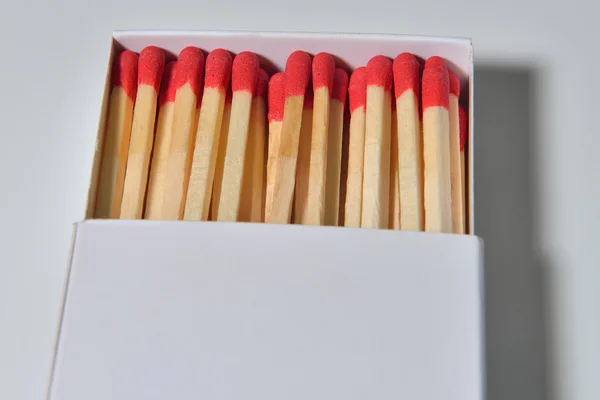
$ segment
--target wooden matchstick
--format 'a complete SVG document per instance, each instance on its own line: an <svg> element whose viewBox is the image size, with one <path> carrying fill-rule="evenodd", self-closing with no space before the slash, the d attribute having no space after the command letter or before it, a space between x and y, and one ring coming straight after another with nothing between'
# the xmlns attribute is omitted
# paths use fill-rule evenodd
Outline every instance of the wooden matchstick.
<svg viewBox="0 0 600 400"><path fill-rule="evenodd" d="M285 101L281 136L278 145L275 149L273 164L274 173L273 192L271 202L267 202L266 222L286 224L290 219L294 190L299 141L302 118L302 112L304 104L304 97L311 73L311 58L306 52L296 51L288 57L285 72L285 91L286 97Z"/></svg>
<svg viewBox="0 0 600 400"><path fill-rule="evenodd" d="M424 230L423 187L423 171L422 132L419 114L419 103L421 82L420 73L420 63L413 54L403 53L395 58L393 65L397 116L395 133L397 137L397 148L395 147L398 156L398 175L397 173L399 195L400 217L399 225L402 230L420 231Z"/></svg>
<svg viewBox="0 0 600 400"><path fill-rule="evenodd" d="M325 225L332 226L338 226L340 201L340 189L342 149L344 116L344 111L348 86L348 76L346 72L340 68L336 68L335 72L331 99L328 132L327 157L325 202Z"/></svg>
<svg viewBox="0 0 600 400"><path fill-rule="evenodd" d="M460 140L460 151L461 173L461 180L463 192L462 200L464 204L462 204L465 221L465 233L468 233L468 229L467 225L466 216L469 214L467 206L467 191L466 178L468 173L467 168L466 158L467 154L465 150L465 147L468 134L468 120L467 115L465 109L461 106L459 106L459 118Z"/></svg>
<svg viewBox="0 0 600 400"><path fill-rule="evenodd" d="M335 68L335 61L329 53L317 53L312 62L312 89L314 94L312 112L312 122L311 127L303 126L301 135L298 162L296 169L295 222L308 225L323 225L325 220L325 203L328 133L331 97ZM302 134L310 132L310 139ZM303 122L309 123L305 118Z"/></svg>
<svg viewBox="0 0 600 400"><path fill-rule="evenodd" d="M304 224L303 220L307 217L308 198L311 151L312 129L314 98L313 89L309 83L305 96L299 143L298 156L296 171L296 180L294 192L293 211L291 217L294 224Z"/></svg>
<svg viewBox="0 0 600 400"><path fill-rule="evenodd" d="M120 212L132 124L134 102L137 90L138 56L130 51L124 51L116 56L112 71L112 88L109 103L101 166L98 185L95 213L96 218L119 219Z"/></svg>
<svg viewBox="0 0 600 400"><path fill-rule="evenodd" d="M365 121L366 99L367 73L365 67L359 67L351 74L348 92L350 111L350 124L349 139L348 162L348 174L346 188L345 217L344 226L359 228L361 223L362 197L364 157L365 149L364 143L365 139Z"/></svg>
<svg viewBox="0 0 600 400"><path fill-rule="evenodd" d="M375 56L367 63L367 95L365 141L364 168L361 228L388 228L389 199L390 145L391 111L392 62L384 56Z"/></svg>
<svg viewBox="0 0 600 400"><path fill-rule="evenodd" d="M264 222L264 195L265 191L264 170L266 165L265 160L265 145L267 133L266 124L267 118L266 103L267 89L269 78L267 73L261 69L259 75L253 98L250 119L250 125L247 142L246 151L244 173L242 187L239 217L239 221L246 222Z"/></svg>
<svg viewBox="0 0 600 400"><path fill-rule="evenodd" d="M172 124L176 89L175 85L176 61L172 61L165 66L159 101L159 107L158 118L156 124L156 134L153 151L148 185L144 215L144 219L151 219L155 220L162 219L162 208L165 190L165 184L166 168L169 156L170 146L172 135Z"/></svg>
<svg viewBox="0 0 600 400"><path fill-rule="evenodd" d="M453 233L460 234L465 234L464 205L464 191L461 167L460 131L459 114L460 79L454 72L449 72L449 82L450 86L449 103L450 131L450 162L451 166L450 170L451 178L452 206L452 217Z"/></svg>
<svg viewBox="0 0 600 400"><path fill-rule="evenodd" d="M238 218L241 195L247 141L249 128L253 94L255 90L260 69L258 57L254 53L248 52L241 52L234 58L232 69L232 104L223 175L220 198L216 217L218 221L236 222Z"/></svg>
<svg viewBox="0 0 600 400"><path fill-rule="evenodd" d="M150 161L154 139L154 131L156 116L157 103L165 62L165 56L162 50L154 46L149 46L140 51L138 66L138 89L133 114L132 130L129 148L120 217L122 219L141 219L143 215Z"/></svg>
<svg viewBox="0 0 600 400"><path fill-rule="evenodd" d="M398 121L396 108L393 93L392 95L392 113L390 135L391 133L390 150L391 154L390 161L390 197L389 228L395 230L400 230L400 219L401 215L400 206L399 170L398 155L398 136L397 125Z"/></svg>
<svg viewBox="0 0 600 400"><path fill-rule="evenodd" d="M231 86L229 86L226 92L225 101L218 147L213 184L209 218L213 221L216 221L221 192L223 175L225 166L225 156L227 147L231 109L232 97Z"/></svg>
<svg viewBox="0 0 600 400"><path fill-rule="evenodd" d="M225 105L226 92L230 82L232 59L230 53L223 49L215 49L207 56L205 68L206 72L205 83L197 129L194 150L184 212L184 220L197 220L206 221L208 217L217 157L220 136Z"/></svg>
<svg viewBox="0 0 600 400"><path fill-rule="evenodd" d="M425 230L431 232L452 233L452 197L450 171L451 167L450 158L449 96L449 77L445 62L442 58L435 56L428 59L425 64L422 80L423 132Z"/></svg>
<svg viewBox="0 0 600 400"><path fill-rule="evenodd" d="M204 65L204 56L201 50L195 47L185 47L179 55L175 80L177 89L175 99L172 129L172 137L165 179L165 194L163 203L162 214L162 219L175 220L182 219L184 210L195 139L195 128L197 124L197 105L201 91Z"/></svg>
<svg viewBox="0 0 600 400"><path fill-rule="evenodd" d="M340 178L339 207L339 211L338 226L345 226L345 209L347 188L348 170L349 144L350 116L349 109L347 105L344 110L343 134L342 145L342 156L341 160L342 166Z"/></svg>
<svg viewBox="0 0 600 400"><path fill-rule="evenodd" d="M274 163L276 155L276 150L279 146L279 142L281 134L285 96L285 77L284 73L276 73L270 79L268 87L268 118L269 124L268 151L266 187L265 212L265 220L269 222L270 205L272 202L275 176Z"/></svg>

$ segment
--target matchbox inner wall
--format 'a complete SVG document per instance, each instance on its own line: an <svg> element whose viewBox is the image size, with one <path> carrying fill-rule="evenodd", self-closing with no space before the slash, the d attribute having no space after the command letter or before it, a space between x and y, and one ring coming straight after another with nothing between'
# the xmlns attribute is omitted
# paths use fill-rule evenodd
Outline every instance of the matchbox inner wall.
<svg viewBox="0 0 600 400"><path fill-rule="evenodd" d="M290 53L296 50L304 50L313 55L321 51L327 51L336 57L336 64L349 71L366 64L371 57L380 54L393 58L402 52L410 52L423 59L436 55L446 59L449 69L459 76L461 83L461 103L468 105L469 127L469 137L467 145L467 192L468 219L467 224L469 233L474 234L473 155L474 126L473 119L474 79L473 74L473 56L472 45L470 39L403 35L340 34L300 33L219 32L211 31L121 31L113 33L111 41L95 150L87 199L85 219L94 219L94 214L100 166L104 141L105 126L110 92L111 72L114 55L119 51L125 49L138 53L149 44L157 46L167 51L167 58L174 59L181 49L191 45L196 46L207 52L217 48L224 48L234 53L246 50L255 52L261 58L261 65L270 74L284 69L285 62Z"/></svg>

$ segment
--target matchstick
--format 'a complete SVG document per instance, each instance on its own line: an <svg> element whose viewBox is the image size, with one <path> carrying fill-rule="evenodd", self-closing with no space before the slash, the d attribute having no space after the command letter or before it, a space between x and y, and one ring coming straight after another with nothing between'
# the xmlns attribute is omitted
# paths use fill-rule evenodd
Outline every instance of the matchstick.
<svg viewBox="0 0 600 400"><path fill-rule="evenodd" d="M466 217L469 213L467 207L467 193L466 178L468 173L467 168L465 147L468 134L468 120L466 112L464 108L459 104L459 118L460 140L460 152L461 174L461 181L463 193L462 198L462 205L465 221L464 220L465 228L465 233L469 233L468 232Z"/></svg>
<svg viewBox="0 0 600 400"><path fill-rule="evenodd" d="M229 84L231 74L232 60L230 53L223 49L215 49L209 53L206 59L205 74L205 83L197 129L193 156L184 212L184 220L197 220L204 221L208 219L219 141L225 105L226 92Z"/></svg>
<svg viewBox="0 0 600 400"><path fill-rule="evenodd" d="M365 141L364 168L361 228L388 228L389 200L390 144L391 112L392 62L384 56L375 56L367 63L367 91Z"/></svg>
<svg viewBox="0 0 600 400"><path fill-rule="evenodd" d="M344 226L358 228L361 224L362 198L363 176L364 158L365 148L364 144L365 138L365 120L367 73L365 67L359 67L351 74L348 92L350 111L350 124L349 139L348 162L348 174L346 188L345 215Z"/></svg>
<svg viewBox="0 0 600 400"><path fill-rule="evenodd" d="M303 224L303 218L307 217L308 198L311 150L314 98L313 89L309 83L305 96L299 143L298 156L296 171L296 179L294 192L293 211L291 217L294 224Z"/></svg>
<svg viewBox="0 0 600 400"><path fill-rule="evenodd" d="M281 135L278 145L275 149L273 164L274 173L273 192L271 202L267 202L266 222L287 224L290 219L296 172L296 163L298 155L299 140L302 118L302 113L304 102L304 97L311 73L311 58L306 52L296 51L288 57L285 72L285 100Z"/></svg>
<svg viewBox="0 0 600 400"><path fill-rule="evenodd" d="M183 49L179 55L175 78L176 92L172 129L172 137L167 165L165 181L165 193L162 211L162 218L170 220L182 220L184 210L194 145L197 109L202 83L204 64L204 55L200 49L191 46Z"/></svg>
<svg viewBox="0 0 600 400"><path fill-rule="evenodd" d="M325 204L325 225L332 226L338 226L340 201L340 190L342 147L343 135L344 111L348 86L348 76L346 72L340 68L336 68L335 72L331 99L328 132L327 155L326 183Z"/></svg>
<svg viewBox="0 0 600 400"><path fill-rule="evenodd" d="M132 129L127 162L120 216L121 219L141 219L143 215L151 153L153 148L157 103L165 61L165 56L162 50L154 46L148 46L140 52L138 64L138 89L133 114Z"/></svg>
<svg viewBox="0 0 600 400"><path fill-rule="evenodd" d="M390 206L389 219L389 228L395 230L400 230L400 199L399 176L398 149L398 134L397 127L398 123L396 103L394 97L394 93L392 93L392 100L391 104L392 108L391 124L390 135L391 133L390 148L390 198L389 202Z"/></svg>
<svg viewBox="0 0 600 400"><path fill-rule="evenodd" d="M323 52L316 55L312 62L312 89L314 94L312 110L312 123L310 128L304 124L308 124L308 118L303 118L303 122L296 171L295 206L295 221L300 224L313 225L323 225L325 220L325 203L328 133L331 98L335 68L335 61L331 55ZM305 108L305 114L310 109Z"/></svg>
<svg viewBox="0 0 600 400"><path fill-rule="evenodd" d="M217 215L221 192L223 175L225 166L225 156L227 147L232 99L231 86L228 86L225 98L225 102L222 120L221 129L218 146L217 156L215 168L210 209L210 220L215 221Z"/></svg>
<svg viewBox="0 0 600 400"><path fill-rule="evenodd" d="M175 96L176 90L174 79L176 71L176 61L172 61L165 66L159 101L159 107L158 118L156 124L156 135L154 143L146 200L146 204L144 214L145 219L157 220L161 219L165 188L165 184L166 168L169 155L172 132L172 126Z"/></svg>
<svg viewBox="0 0 600 400"><path fill-rule="evenodd" d="M348 172L349 135L350 123L350 113L347 105L344 110L343 135L342 144L341 169L340 180L339 203L339 209L338 226L345 226L345 212Z"/></svg>
<svg viewBox="0 0 600 400"><path fill-rule="evenodd" d="M130 51L124 51L117 55L113 65L111 82L112 88L109 102L103 152L97 192L95 218L100 218L119 219L122 198L131 131L134 102L137 90L138 56Z"/></svg>
<svg viewBox="0 0 600 400"><path fill-rule="evenodd" d="M276 150L279 146L283 117L283 112L285 100L285 75L282 73L276 73L270 79L268 87L268 120L269 124L268 150L266 188L265 211L265 221L269 220L268 214L272 203L275 175L274 162Z"/></svg>
<svg viewBox="0 0 600 400"><path fill-rule="evenodd" d="M242 185L241 199L239 215L239 220L243 222L264 222L264 206L263 202L265 189L264 173L265 165L265 145L267 133L266 128L267 113L266 109L267 105L266 103L267 89L269 78L267 73L261 68L252 101L252 105L250 117L250 125L247 142L245 160L244 175Z"/></svg>
<svg viewBox="0 0 600 400"><path fill-rule="evenodd" d="M449 76L445 62L442 58L435 56L426 60L422 78L423 133L424 184L425 230L429 232L452 233L452 197L450 171L451 167L450 158L450 123L448 110L449 104Z"/></svg>
<svg viewBox="0 0 600 400"><path fill-rule="evenodd" d="M247 141L249 128L253 94L255 90L260 69L258 57L253 53L245 51L238 54L233 61L232 72L232 104L222 183L218 209L216 217L218 221L236 222L238 218L242 186Z"/></svg>
<svg viewBox="0 0 600 400"><path fill-rule="evenodd" d="M463 195L464 189L462 180L461 163L460 134L459 111L460 80L455 73L449 71L449 84L450 88L449 101L450 133L450 164L452 203L452 219L453 233L460 234L465 234L464 207Z"/></svg>
<svg viewBox="0 0 600 400"><path fill-rule="evenodd" d="M397 116L397 127L394 131L397 137L397 145L396 149L398 160L398 172L397 176L399 192L400 218L399 225L402 230L420 231L424 230L423 188L422 133L419 112L420 82L420 64L416 57L409 53L401 53L394 61L393 66Z"/></svg>

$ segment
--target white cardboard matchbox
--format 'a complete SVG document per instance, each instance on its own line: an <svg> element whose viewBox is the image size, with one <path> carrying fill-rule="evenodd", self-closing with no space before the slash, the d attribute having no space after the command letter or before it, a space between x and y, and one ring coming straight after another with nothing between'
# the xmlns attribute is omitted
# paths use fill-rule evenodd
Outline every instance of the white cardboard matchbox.
<svg viewBox="0 0 600 400"><path fill-rule="evenodd" d="M48 390L48 400L152 400L157 399L266 400L346 400L355 399L484 400L483 287L482 243L473 230L473 74L472 47L469 39L389 35L164 31L126 31L113 34L85 220L75 225L56 346ZM209 51L220 46L235 53L245 50L255 51L268 71L282 70L288 55L295 50L331 52L348 71L364 64L377 53L393 58L401 52L411 52L424 59L437 54L447 60L449 68L460 76L463 94L469 94L469 131L468 218L470 235L443 234L382 230L241 223L93 220L93 215L110 85L110 65L117 49L140 51L147 45L159 46L173 56L190 44Z"/></svg>

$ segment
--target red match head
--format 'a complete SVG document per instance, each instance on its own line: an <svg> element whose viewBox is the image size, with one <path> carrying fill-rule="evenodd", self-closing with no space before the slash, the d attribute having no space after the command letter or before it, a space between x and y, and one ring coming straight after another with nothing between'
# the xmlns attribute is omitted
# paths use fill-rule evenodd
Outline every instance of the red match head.
<svg viewBox="0 0 600 400"><path fill-rule="evenodd" d="M367 86L373 85L383 87L385 91L391 91L393 79L392 66L391 60L385 56L379 55L370 59L367 65Z"/></svg>
<svg viewBox="0 0 600 400"><path fill-rule="evenodd" d="M165 66L164 71L163 77L161 85L161 91L159 99L159 106L161 106L167 102L174 102L176 93L175 80L176 68L177 64L176 61L171 61Z"/></svg>
<svg viewBox="0 0 600 400"><path fill-rule="evenodd" d="M366 97L367 75L367 71L365 67L359 67L351 75L349 84L348 93L350 109L351 113L357 109L366 107Z"/></svg>
<svg viewBox="0 0 600 400"><path fill-rule="evenodd" d="M460 81L457 74L454 73L450 71L448 72L449 76L449 85L450 93L454 94L457 98L459 98L460 92Z"/></svg>
<svg viewBox="0 0 600 400"><path fill-rule="evenodd" d="M180 53L178 59L177 72L175 78L176 84L176 90L188 83L193 91L199 98L202 85L204 65L204 55L200 49L192 46L190 46L183 49Z"/></svg>
<svg viewBox="0 0 600 400"><path fill-rule="evenodd" d="M153 86L158 93L161 81L165 65L165 57L164 53L160 48L153 46L148 46L140 52L138 64L138 85L146 84L145 85Z"/></svg>
<svg viewBox="0 0 600 400"><path fill-rule="evenodd" d="M348 88L348 75L344 70L340 68L336 68L334 76L333 87L331 98L339 101L343 104L345 104Z"/></svg>
<svg viewBox="0 0 600 400"><path fill-rule="evenodd" d="M395 94L396 98L400 97L406 90L412 90L418 98L420 93L420 64L416 57L409 53L402 53L396 57L393 63L393 74Z"/></svg>
<svg viewBox="0 0 600 400"><path fill-rule="evenodd" d="M260 69L256 86L254 94L254 97L257 97L266 98L267 94L267 90L269 79L269 77L266 71L262 69Z"/></svg>
<svg viewBox="0 0 600 400"><path fill-rule="evenodd" d="M241 91L246 91L252 94L254 93L256 86L260 69L260 63L258 58L253 52L245 51L238 54L234 59L232 69L232 92Z"/></svg>
<svg viewBox="0 0 600 400"><path fill-rule="evenodd" d="M309 55L302 51L295 51L287 59L285 70L285 90L286 96L301 96L305 94L311 75L311 59Z"/></svg>
<svg viewBox="0 0 600 400"><path fill-rule="evenodd" d="M428 59L425 64L422 79L422 100L423 110L429 107L440 106L448 108L449 104L449 75L445 61L439 57L435 56Z"/></svg>
<svg viewBox="0 0 600 400"><path fill-rule="evenodd" d="M122 87L126 94L133 100L135 99L137 92L138 59L138 55L130 51L126 50L117 55L114 62L112 72L112 87Z"/></svg>
<svg viewBox="0 0 600 400"><path fill-rule="evenodd" d="M334 78L335 62L333 58L329 53L321 52L316 55L312 61L312 85L314 91L322 87L327 87L330 94L332 90Z"/></svg>
<svg viewBox="0 0 600 400"><path fill-rule="evenodd" d="M225 92L229 84L231 74L232 62L231 54L227 50L221 49L215 49L209 53L206 59L205 76L205 87L217 89L221 92Z"/></svg>
<svg viewBox="0 0 600 400"><path fill-rule="evenodd" d="M461 104L459 107L459 122L460 130L459 128L460 136L460 151L464 151L465 146L467 138L468 130L468 118L465 110L463 106Z"/></svg>
<svg viewBox="0 0 600 400"><path fill-rule="evenodd" d="M268 90L268 118L269 122L279 121L283 121L283 113L285 101L285 74L280 72L273 75L269 81Z"/></svg>

